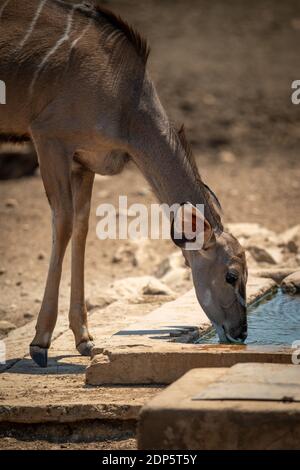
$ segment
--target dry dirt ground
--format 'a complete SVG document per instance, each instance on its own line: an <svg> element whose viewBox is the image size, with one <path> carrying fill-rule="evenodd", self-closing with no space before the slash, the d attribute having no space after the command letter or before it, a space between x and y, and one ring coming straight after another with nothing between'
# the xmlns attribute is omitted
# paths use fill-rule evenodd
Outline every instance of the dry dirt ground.
<svg viewBox="0 0 300 470"><path fill-rule="evenodd" d="M0 443L0 450L136 450L137 447L135 438L127 439L123 437L119 440L113 440L89 442L69 443L71 442L60 443L50 442L46 440L34 440L34 442L30 440L10 438L8 437L2 439Z"/></svg>
<svg viewBox="0 0 300 470"><path fill-rule="evenodd" d="M132 22L148 38L152 48L149 66L163 102L172 120L178 123L185 122L203 178L214 190L222 202L226 222L257 222L278 232L299 223L300 179L299 148L300 132L300 107L291 103L291 82L300 78L299 50L300 28L300 5L298 1L289 0L282 2L263 0L250 2L210 0L172 0L122 1L113 0L103 2ZM40 178L36 175L30 178L0 183L0 285L1 291L0 318L20 327L37 315L42 297L51 242L50 214ZM151 241L149 252L137 266L127 257L117 263L113 261L117 250L125 244L121 241L101 241L97 239L95 229L97 223L96 208L102 202L116 203L119 195L128 195L130 203L136 202L151 203L154 199L143 178L133 166L129 165L122 175L111 178L97 178L94 187L86 265L87 297L92 304L98 302L102 292L117 278L153 274L157 264L175 249L169 241ZM70 253L66 257L61 294L61 313L66 314L68 309ZM0 447L13 448L22 446L9 437ZM183 292L190 283L188 280L176 287L177 293ZM46 443L35 442L35 448L46 448ZM121 443L109 443L113 447L123 448ZM127 448L134 446L133 441L129 439Z"/></svg>

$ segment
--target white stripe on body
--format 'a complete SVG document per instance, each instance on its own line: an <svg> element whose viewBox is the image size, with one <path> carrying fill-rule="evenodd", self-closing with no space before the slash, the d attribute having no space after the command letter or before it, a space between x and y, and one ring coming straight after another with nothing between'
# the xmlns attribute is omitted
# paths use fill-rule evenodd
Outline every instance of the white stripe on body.
<svg viewBox="0 0 300 470"><path fill-rule="evenodd" d="M4 11L4 10L10 1L11 0L6 0L0 9L0 18L1 20L2 15Z"/></svg>
<svg viewBox="0 0 300 470"><path fill-rule="evenodd" d="M22 48L25 44L31 35L34 29L40 15L44 6L47 1L48 0L41 0L38 6L37 10L31 23L28 30L19 45L19 48Z"/></svg>
<svg viewBox="0 0 300 470"><path fill-rule="evenodd" d="M36 82L42 70L51 56L59 49L59 47L70 39L70 34L72 27L74 14L76 9L80 8L83 5L79 4L77 4L72 7L72 9L68 15L66 28L64 33L56 43L53 47L45 56L38 67L35 73L29 89L30 96L31 95L32 95L34 88Z"/></svg>
<svg viewBox="0 0 300 470"><path fill-rule="evenodd" d="M93 19L91 18L88 23L86 27L85 27L80 35L73 41L71 45L70 52L71 53L72 51L76 46L78 42L82 39L89 29L91 27Z"/></svg>

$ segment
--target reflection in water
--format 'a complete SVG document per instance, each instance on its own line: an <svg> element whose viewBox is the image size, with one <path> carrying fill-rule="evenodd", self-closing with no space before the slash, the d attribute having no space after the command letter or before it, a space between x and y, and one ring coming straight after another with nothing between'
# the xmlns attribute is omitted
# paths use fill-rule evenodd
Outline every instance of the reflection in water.
<svg viewBox="0 0 300 470"><path fill-rule="evenodd" d="M300 296L290 296L279 291L272 299L253 306L249 307L248 320L248 337L245 344L276 345L290 345L296 340L300 340ZM218 335L213 331L202 336L197 342L201 344L215 344L219 343Z"/></svg>

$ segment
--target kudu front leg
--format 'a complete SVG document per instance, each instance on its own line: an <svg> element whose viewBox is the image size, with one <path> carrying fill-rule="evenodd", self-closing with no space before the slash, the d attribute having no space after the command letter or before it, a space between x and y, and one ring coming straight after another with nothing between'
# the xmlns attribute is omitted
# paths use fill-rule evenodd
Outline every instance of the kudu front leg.
<svg viewBox="0 0 300 470"><path fill-rule="evenodd" d="M77 166L72 173L72 186L74 214L73 223L72 248L71 294L69 318L71 328L74 334L76 347L80 354L89 357L94 346L93 339L88 330L87 312L85 300L84 279L84 268L86 240L88 232L90 209L90 204L94 177L94 173L81 167Z"/></svg>
<svg viewBox="0 0 300 470"><path fill-rule="evenodd" d="M57 320L59 287L61 278L62 266L65 251L71 236L73 219L73 209L71 187L71 162L65 149L58 142L52 141L45 141L35 136L34 141L39 158L41 175L52 212L52 250L45 290L43 299L36 326L36 334L30 346L30 354L33 360L41 367L46 367L47 363L48 349L50 346L52 334Z"/></svg>

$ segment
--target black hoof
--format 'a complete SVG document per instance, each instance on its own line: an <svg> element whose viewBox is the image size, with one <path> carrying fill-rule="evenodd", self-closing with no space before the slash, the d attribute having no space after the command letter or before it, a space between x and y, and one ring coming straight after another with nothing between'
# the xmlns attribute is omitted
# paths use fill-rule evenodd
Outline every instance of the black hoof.
<svg viewBox="0 0 300 470"><path fill-rule="evenodd" d="M95 345L94 344L92 341L84 341L80 343L76 346L77 350L82 356L91 356L91 353Z"/></svg>
<svg viewBox="0 0 300 470"><path fill-rule="evenodd" d="M34 362L39 366L43 368L45 368L47 367L48 357L48 349L46 348L42 348L38 346L30 346L30 355Z"/></svg>

